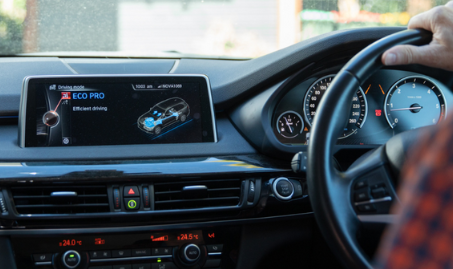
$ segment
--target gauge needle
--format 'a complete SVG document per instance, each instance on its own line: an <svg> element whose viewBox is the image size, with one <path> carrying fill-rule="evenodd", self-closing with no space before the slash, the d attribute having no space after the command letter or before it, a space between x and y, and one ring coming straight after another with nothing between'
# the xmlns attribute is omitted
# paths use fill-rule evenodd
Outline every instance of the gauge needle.
<svg viewBox="0 0 453 269"><path fill-rule="evenodd" d="M290 125L293 125L291 124L293 123L290 124L286 118L285 119L286 123L289 128L291 133L293 133L293 131Z"/></svg>
<svg viewBox="0 0 453 269"><path fill-rule="evenodd" d="M416 110L423 109L423 107L421 106L417 107L403 108L393 109L389 110L392 111L396 111L411 110Z"/></svg>

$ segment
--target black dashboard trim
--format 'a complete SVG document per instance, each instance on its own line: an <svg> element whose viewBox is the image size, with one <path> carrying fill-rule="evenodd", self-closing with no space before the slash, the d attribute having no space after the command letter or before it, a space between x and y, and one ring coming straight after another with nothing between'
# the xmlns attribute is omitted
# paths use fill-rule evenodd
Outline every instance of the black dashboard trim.
<svg viewBox="0 0 453 269"><path fill-rule="evenodd" d="M1 236L22 235L43 235L41 236L50 235L73 234L88 234L111 233L143 232L162 230L191 229L200 229L218 226L223 226L240 225L252 223L258 223L278 221L285 221L297 219L315 218L312 212L308 212L306 213L302 213L278 216L230 220L210 221L189 223L169 224L164 224L140 226L110 227L97 228L93 227L89 228L73 228L51 229L25 229L21 228L7 229L1 229L1 228L5 228L0 226L0 238Z"/></svg>

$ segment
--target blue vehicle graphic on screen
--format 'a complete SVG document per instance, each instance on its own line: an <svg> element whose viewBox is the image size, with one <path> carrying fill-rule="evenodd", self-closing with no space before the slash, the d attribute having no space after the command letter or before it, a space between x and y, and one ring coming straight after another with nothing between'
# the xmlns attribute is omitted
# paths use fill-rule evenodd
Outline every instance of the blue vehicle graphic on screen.
<svg viewBox="0 0 453 269"><path fill-rule="evenodd" d="M139 117L137 123L139 128L143 131L147 133L158 135L162 132L163 129L170 125L179 121L181 123L186 121L189 115L190 111L188 104L184 100L180 98L175 97L163 101L158 103L152 107L149 111Z"/></svg>

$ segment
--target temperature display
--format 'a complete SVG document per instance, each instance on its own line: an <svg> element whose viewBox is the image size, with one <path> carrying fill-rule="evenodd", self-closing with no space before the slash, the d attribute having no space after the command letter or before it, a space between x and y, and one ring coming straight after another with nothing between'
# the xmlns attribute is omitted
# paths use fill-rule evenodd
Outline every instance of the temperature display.
<svg viewBox="0 0 453 269"><path fill-rule="evenodd" d="M59 241L59 245L60 247L73 246L81 246L82 244L82 240L70 239L65 239L60 242Z"/></svg>
<svg viewBox="0 0 453 269"><path fill-rule="evenodd" d="M183 234L179 234L181 235L177 236L177 240L180 241L194 240L198 240L200 236L197 234L189 233L185 233Z"/></svg>

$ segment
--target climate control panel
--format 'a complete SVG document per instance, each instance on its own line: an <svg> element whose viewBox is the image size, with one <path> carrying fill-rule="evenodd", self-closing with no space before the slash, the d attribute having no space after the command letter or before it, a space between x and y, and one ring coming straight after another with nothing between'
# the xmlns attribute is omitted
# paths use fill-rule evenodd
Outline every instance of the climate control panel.
<svg viewBox="0 0 453 269"><path fill-rule="evenodd" d="M232 263L226 254L239 245L239 239L232 235L231 227L226 229L177 231L167 232L128 234L81 235L40 237L29 237L15 236L11 238L13 248L20 249L20 256L16 256L16 261L19 269L24 268L51 269L155 269L214 268L233 268Z"/></svg>

